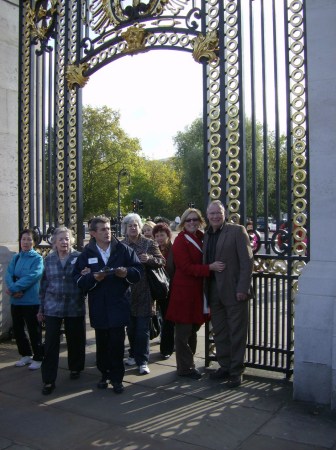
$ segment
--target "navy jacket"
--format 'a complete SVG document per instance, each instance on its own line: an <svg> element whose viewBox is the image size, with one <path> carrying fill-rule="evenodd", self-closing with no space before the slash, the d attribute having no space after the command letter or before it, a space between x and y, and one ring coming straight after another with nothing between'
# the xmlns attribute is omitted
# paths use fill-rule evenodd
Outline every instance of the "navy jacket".
<svg viewBox="0 0 336 450"><path fill-rule="evenodd" d="M102 329L124 326L128 325L130 317L130 285L138 282L142 276L143 270L142 266L136 254L131 248L112 237L110 257L108 261L107 266L111 268L123 267L127 267L127 278L120 278L113 274L107 275L104 280L97 282L93 276L93 272L97 272L106 266L99 252L94 239L90 241L79 256L74 266L73 276L79 288L88 293L88 298L90 323L93 328ZM81 275L81 271L86 267L90 268L92 272L85 275Z"/></svg>

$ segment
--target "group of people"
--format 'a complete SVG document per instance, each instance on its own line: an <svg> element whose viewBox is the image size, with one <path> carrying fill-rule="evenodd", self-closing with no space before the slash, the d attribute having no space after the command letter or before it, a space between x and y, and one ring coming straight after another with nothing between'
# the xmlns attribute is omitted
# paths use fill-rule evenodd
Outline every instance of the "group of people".
<svg viewBox="0 0 336 450"><path fill-rule="evenodd" d="M21 252L13 257L5 276L11 303L14 333L21 358L15 365L22 366L28 364L31 369L41 368L43 384L42 394L48 395L54 391L58 368L61 326L63 322L68 348L68 363L71 379L78 379L85 363L85 299L87 295L91 327L95 330L97 367L101 374L97 387L105 390L110 383L116 394L123 392L125 337L127 331L130 353L125 364L137 366L141 376L150 373L149 362L150 344L150 321L158 306L163 321L161 330L160 351L162 359L169 359L175 350L177 375L199 380L202 375L195 366L194 357L197 345L197 331L206 320L211 320L219 369L209 375L213 379L225 379L229 388L241 385L246 345L248 318L248 303L253 263L253 256L248 234L243 226L226 223L224 205L215 199L208 207L207 214L209 225L204 234L205 222L199 209L189 208L182 214L178 228L179 233L173 243L171 228L165 223L147 222L143 225L139 216L133 213L127 215L122 222L123 239L116 238L111 232L110 220L105 217L96 217L90 221L90 241L80 254L72 248L73 240L71 230L64 227L57 228L52 236L53 251L44 259L33 249L34 238L32 230L24 230L20 235ZM148 279L148 270L164 267L170 279L169 295L156 303L152 295ZM45 342L42 346L41 322L45 322ZM29 334L29 340L24 329L25 323Z"/></svg>

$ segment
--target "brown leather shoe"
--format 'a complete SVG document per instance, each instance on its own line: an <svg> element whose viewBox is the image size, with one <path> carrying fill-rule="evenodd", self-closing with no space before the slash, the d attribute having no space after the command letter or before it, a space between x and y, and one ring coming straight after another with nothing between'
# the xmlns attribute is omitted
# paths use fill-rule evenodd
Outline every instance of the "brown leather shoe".
<svg viewBox="0 0 336 450"><path fill-rule="evenodd" d="M217 380L220 379L225 380L229 379L230 375L230 374L225 368L221 367L214 372L210 373L209 378L213 380Z"/></svg>

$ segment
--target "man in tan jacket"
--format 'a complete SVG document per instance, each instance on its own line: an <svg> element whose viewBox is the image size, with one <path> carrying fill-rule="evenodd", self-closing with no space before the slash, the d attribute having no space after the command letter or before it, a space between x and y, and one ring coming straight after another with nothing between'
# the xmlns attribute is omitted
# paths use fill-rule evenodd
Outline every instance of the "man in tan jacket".
<svg viewBox="0 0 336 450"><path fill-rule="evenodd" d="M253 266L253 255L248 234L243 226L225 222L225 210L223 204L216 199L207 207L207 216L210 224L204 239L204 263L209 264L216 260L225 262L225 269L221 272L214 272L205 284L205 292L210 308L217 360L221 367L209 377L214 379L228 380L227 386L231 388L240 386L242 379L242 374L244 370L244 357L246 348L248 321L248 300L250 296L250 289Z"/></svg>

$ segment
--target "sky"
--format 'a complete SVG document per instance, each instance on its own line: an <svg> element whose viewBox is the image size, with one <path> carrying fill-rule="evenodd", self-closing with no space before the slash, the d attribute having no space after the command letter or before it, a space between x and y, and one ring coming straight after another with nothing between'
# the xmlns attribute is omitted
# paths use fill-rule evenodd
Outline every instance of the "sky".
<svg viewBox="0 0 336 450"><path fill-rule="evenodd" d="M83 105L100 106L105 105L119 111L121 116L121 126L129 136L139 138L144 156L150 159L159 159L171 157L175 152L173 138L178 131L182 131L202 114L202 68L201 64L196 63L190 53L176 51L160 50L132 56L128 55L108 65L92 75L83 90Z"/></svg>

